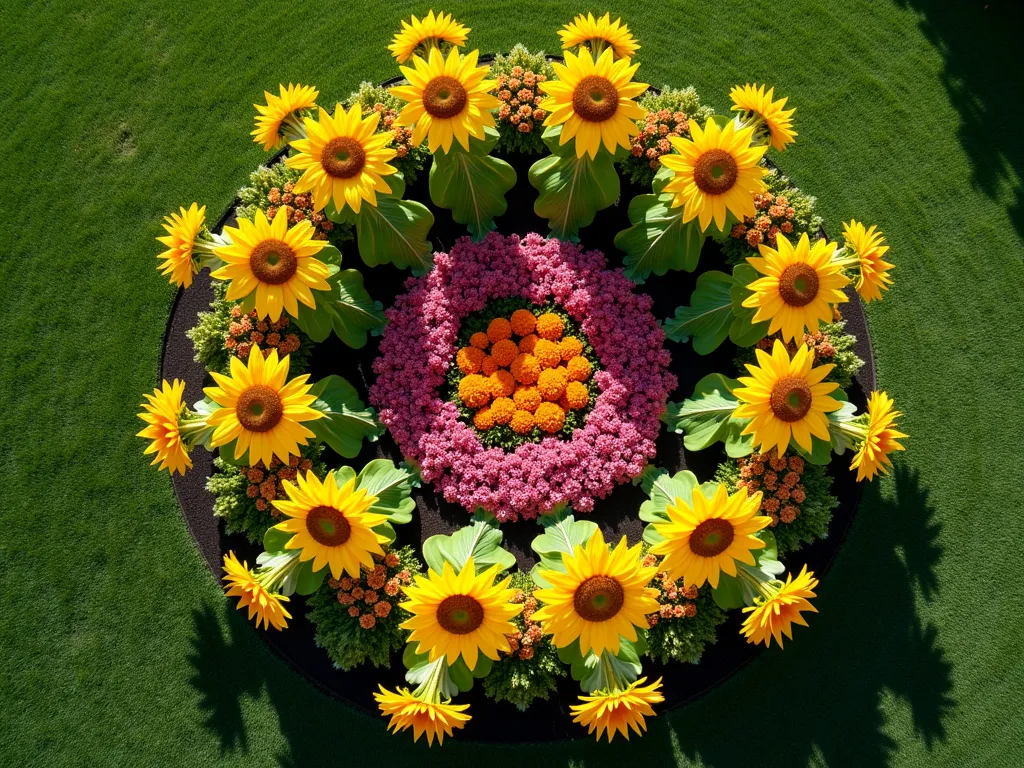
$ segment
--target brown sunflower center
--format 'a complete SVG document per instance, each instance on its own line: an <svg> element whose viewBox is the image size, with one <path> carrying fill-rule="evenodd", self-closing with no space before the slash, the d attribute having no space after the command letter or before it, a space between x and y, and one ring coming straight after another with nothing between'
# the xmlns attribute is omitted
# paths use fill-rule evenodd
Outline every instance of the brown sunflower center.
<svg viewBox="0 0 1024 768"><path fill-rule="evenodd" d="M689 544L691 551L699 557L714 557L726 551L734 539L734 528L726 519L711 518L700 523L690 535Z"/></svg>
<svg viewBox="0 0 1024 768"><path fill-rule="evenodd" d="M573 91L572 102L574 111L583 119L592 122L602 122L612 117L618 109L618 91L608 79L597 75L591 75L581 79Z"/></svg>
<svg viewBox="0 0 1024 768"><path fill-rule="evenodd" d="M807 305L817 296L819 288L819 279L816 270L808 264L802 263L795 263L786 268L779 278L779 292L783 300L789 305L800 307Z"/></svg>
<svg viewBox="0 0 1024 768"><path fill-rule="evenodd" d="M575 592L574 601L575 612L585 620L595 622L601 622L611 619L619 612L623 605L625 596L622 586L616 579L606 576L592 576L582 583Z"/></svg>
<svg viewBox="0 0 1024 768"><path fill-rule="evenodd" d="M438 606L436 612L436 618L441 627L450 633L459 635L471 633L483 624L484 612L482 605L473 597L466 595L453 595L444 599Z"/></svg>
<svg viewBox="0 0 1024 768"><path fill-rule="evenodd" d="M287 243L274 239L261 241L253 250L250 256L250 268L253 274L260 282L273 285L278 285L288 282L297 270L297 259L293 250Z"/></svg>
<svg viewBox="0 0 1024 768"><path fill-rule="evenodd" d="M457 79L441 74L428 82L423 91L422 101L424 109L433 117L442 119L454 117L460 113L468 102L468 95L464 87Z"/></svg>
<svg viewBox="0 0 1024 768"><path fill-rule="evenodd" d="M360 173L366 164L366 153L359 141L350 137L338 137L333 139L324 146L321 155L321 164L325 172L331 176L339 178L350 178Z"/></svg>
<svg viewBox="0 0 1024 768"><path fill-rule="evenodd" d="M738 166L731 154L724 150L715 148L704 152L697 160L694 166L694 181L699 189L707 194L719 195L728 192L734 185L738 177Z"/></svg>
<svg viewBox="0 0 1024 768"><path fill-rule="evenodd" d="M807 414L810 409L812 401L812 395L810 387L804 379L798 377L788 376L780 379L775 383L770 396L770 406L774 415L782 421L793 422L800 420Z"/></svg>
<svg viewBox="0 0 1024 768"><path fill-rule="evenodd" d="M283 405L280 397L276 391L267 385L255 385L243 391L237 400L235 409L237 417L242 427L251 432L265 432L271 430L280 422L283 415Z"/></svg>
<svg viewBox="0 0 1024 768"><path fill-rule="evenodd" d="M307 530L313 539L324 546L332 547L344 544L351 537L351 526L342 513L338 510L329 506L318 506L307 512L306 523Z"/></svg>

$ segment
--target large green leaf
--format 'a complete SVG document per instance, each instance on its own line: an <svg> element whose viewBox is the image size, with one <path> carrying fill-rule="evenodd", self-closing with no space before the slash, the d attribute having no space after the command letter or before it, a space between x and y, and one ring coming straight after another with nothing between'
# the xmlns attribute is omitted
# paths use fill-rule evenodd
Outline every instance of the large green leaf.
<svg viewBox="0 0 1024 768"><path fill-rule="evenodd" d="M666 470L648 466L640 477L640 485L650 498L641 505L639 512L640 519L649 523L644 529L643 539L652 545L664 539L653 524L668 521L667 507L679 497L690 504L692 497L692 492L699 485L695 475L686 469L673 476Z"/></svg>
<svg viewBox="0 0 1024 768"><path fill-rule="evenodd" d="M385 459L375 459L366 464L358 475L356 488L366 490L368 494L377 497L377 501L371 506L369 512L386 515L391 523L404 524L411 521L415 503L411 496L413 476L405 467L396 467L393 461Z"/></svg>
<svg viewBox="0 0 1024 768"><path fill-rule="evenodd" d="M708 374L697 383L693 395L682 404L670 403L662 419L673 431L684 434L684 446L691 451L703 450L721 439L725 443L727 455L733 458L745 456L752 452L752 437L739 434L750 420L732 418L732 413L740 403L731 391L740 386L739 382L719 374Z"/></svg>
<svg viewBox="0 0 1024 768"><path fill-rule="evenodd" d="M684 225L682 218L683 207L671 208L671 194L657 195L637 195L630 203L628 213L632 226L619 232L614 239L615 246L625 252L624 263L627 276L641 284L650 274L663 275L670 270L681 270L692 271L696 268L706 236L700 229L698 220L694 219Z"/></svg>
<svg viewBox="0 0 1024 768"><path fill-rule="evenodd" d="M442 535L431 536L424 543L422 549L424 558L431 569L438 573L443 572L443 563L448 562L457 574L471 557L473 557L476 572L480 573L495 564L499 564L499 570L503 571L514 566L516 562L515 556L501 547L503 535L494 516L479 510L471 519L471 524L460 529L450 536Z"/></svg>
<svg viewBox="0 0 1024 768"><path fill-rule="evenodd" d="M583 692L590 693L599 690L610 690L636 681L642 671L641 658L646 652L647 646L644 632L640 629L635 643L620 637L620 647L617 655L606 649L600 657L590 651L584 657L581 652L578 640L557 651L560 661L570 666L571 677L580 683Z"/></svg>
<svg viewBox="0 0 1024 768"><path fill-rule="evenodd" d="M748 264L741 264L734 267L733 272L733 283L730 294L734 319L729 329L729 339L738 346L749 347L755 344L767 335L770 324L767 320L755 324L752 319L757 312L756 308L743 307L743 301L752 293L747 286L761 275Z"/></svg>
<svg viewBox="0 0 1024 768"><path fill-rule="evenodd" d="M577 241L579 229L592 223L597 212L614 204L620 192L620 180L614 165L614 155L600 150L593 160L587 155L577 159L573 141L559 146L560 127L545 130L544 139L553 154L534 163L529 170L529 182L540 192L533 208L536 214L547 219L552 236Z"/></svg>
<svg viewBox="0 0 1024 768"><path fill-rule="evenodd" d="M544 528L544 532L533 539L531 547L541 558L541 565L543 569L565 571L562 559L563 554L572 555L576 546L583 546L599 527L593 522L586 520L577 521L563 510L561 513L544 515L538 520Z"/></svg>
<svg viewBox="0 0 1024 768"><path fill-rule="evenodd" d="M297 324L313 341L321 342L333 331L347 345L354 348L362 348L366 343L368 332L378 333L386 323L381 302L373 301L364 287L362 275L357 269L340 270L326 280L331 287L329 291L313 291L316 309L310 308L300 302Z"/></svg>
<svg viewBox="0 0 1024 768"><path fill-rule="evenodd" d="M498 140L499 134L493 128L485 128L484 140L471 139L468 153L456 141L449 152L438 152L433 155L433 161L429 176L429 191L432 202L439 207L451 210L454 221L466 226L475 239L480 239L495 227L494 218L505 213L507 206L505 194L514 187L517 177L514 169L506 162L489 154Z"/></svg>
<svg viewBox="0 0 1024 768"><path fill-rule="evenodd" d="M703 273L698 277L695 289L690 298L690 305L677 308L675 316L665 321L664 330L667 337L678 342L692 341L694 351L701 355L708 354L718 347L728 336L735 319L733 312L731 293L734 283L733 277L723 272L712 270Z"/></svg>
<svg viewBox="0 0 1024 768"><path fill-rule="evenodd" d="M374 410L365 406L354 387L345 379L336 375L331 375L315 383L309 393L318 398L311 407L326 414L324 418L304 423L314 432L316 439L326 443L340 455L349 458L355 457L360 452L363 438L367 438L374 442L384 431L384 427L376 420Z"/></svg>
<svg viewBox="0 0 1024 768"><path fill-rule="evenodd" d="M377 196L377 207L364 203L355 218L358 249L363 262L372 267L384 263L391 263L400 268L411 268L414 274L424 274L432 265L432 246L426 238L433 224L433 214L421 203L403 200L395 194Z"/></svg>
<svg viewBox="0 0 1024 768"><path fill-rule="evenodd" d="M452 667L448 666L444 654L431 663L427 653L419 654L415 651L419 644L414 642L406 645L402 656L403 664L407 670L405 678L415 691L436 669L439 674L438 686L443 697L447 699L454 698L461 690L456 679L451 674ZM472 688L472 678L468 683Z"/></svg>

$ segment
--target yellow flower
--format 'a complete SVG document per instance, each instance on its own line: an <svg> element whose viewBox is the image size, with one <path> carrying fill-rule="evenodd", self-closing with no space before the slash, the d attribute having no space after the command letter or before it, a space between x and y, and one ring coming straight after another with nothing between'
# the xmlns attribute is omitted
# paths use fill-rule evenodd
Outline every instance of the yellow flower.
<svg viewBox="0 0 1024 768"><path fill-rule="evenodd" d="M734 105L731 110L742 112L744 117L753 114L759 118L768 132L771 145L777 151L784 151L787 145L793 143L798 134L792 130L792 117L796 109L784 110L788 97L773 102L774 88L769 89L766 94L764 85L747 84L743 86L734 86L730 93L730 98Z"/></svg>
<svg viewBox="0 0 1024 768"><path fill-rule="evenodd" d="M808 235L803 233L795 248L783 234L777 235L777 249L759 244L760 257L748 257L747 261L763 276L750 283L748 287L752 293L743 302L743 306L758 309L751 321L755 323L770 320L769 335L780 330L785 341L803 337L805 329L816 332L820 322L832 322L834 315L834 305L849 301L843 290L850 280L842 273L842 265L831 260L837 244L820 238L811 246Z"/></svg>
<svg viewBox="0 0 1024 768"><path fill-rule="evenodd" d="M414 125L412 140L418 147L426 137L430 152L436 152L439 147L446 153L450 150L454 137L465 150L469 151L469 136L483 140L485 126L495 126L491 110L499 104L498 98L489 93L496 85L496 81L484 79L490 70L487 66L477 67L479 51L475 50L462 58L454 48L445 59L437 48L431 48L427 61L417 55L413 57L413 67L400 67L409 84L390 88L389 93L409 103L401 111L396 122L402 125Z"/></svg>
<svg viewBox="0 0 1024 768"><path fill-rule="evenodd" d="M439 744L443 744L444 735L453 736L453 728L463 728L472 717L466 713L469 704L455 705L448 703L423 701L404 688L398 688L397 693L393 693L379 685L380 693L373 694L384 716L390 716L389 728L395 733L413 727L415 742L425 732L431 747L435 735Z"/></svg>
<svg viewBox="0 0 1024 768"><path fill-rule="evenodd" d="M307 137L290 143L297 152L285 160L288 167L303 170L303 174L293 189L297 195L311 190L315 209L320 210L333 200L336 210L341 211L347 204L355 213L359 212L363 199L373 206L377 205L376 192L387 194L393 191L383 177L397 172L396 168L386 163L396 156L396 150L387 146L393 140L391 131L376 133L381 113L375 112L363 119L359 103L355 105L346 113L342 105L338 104L333 117L324 109L319 110L319 122L309 118L305 119Z"/></svg>
<svg viewBox="0 0 1024 768"><path fill-rule="evenodd" d="M289 120L298 111L315 106L319 92L315 87L289 84L287 88L281 83L279 89L280 95L276 96L265 90L266 105L253 104L258 113L255 122L256 128L251 132L255 143L262 144L266 152L284 145L285 139L281 132L282 124Z"/></svg>
<svg viewBox="0 0 1024 768"><path fill-rule="evenodd" d="M224 557L224 579L228 584L224 587L227 597L239 597L238 610L248 607L248 619L256 618L256 627L262 623L264 628L273 627L280 630L287 627L287 621L291 616L282 604L290 600L286 597L268 590L248 568L247 563L238 561L233 551Z"/></svg>
<svg viewBox="0 0 1024 768"><path fill-rule="evenodd" d="M399 64L406 62L418 47L437 48L443 41L455 47L465 46L467 36L471 29L454 20L452 14L440 13L435 16L432 10L421 20L412 14L411 23L401 20L402 28L394 37L392 42L388 47Z"/></svg>
<svg viewBox="0 0 1024 768"><path fill-rule="evenodd" d="M871 392L868 402L868 417L863 442L860 446L851 463L851 470L856 469L858 482L865 479L871 480L877 474L886 474L891 463L887 455L896 450L906 450L897 440L909 436L896 430L895 419L903 414L899 411L894 410L894 401L884 392Z"/></svg>
<svg viewBox="0 0 1024 768"><path fill-rule="evenodd" d="M301 423L324 417L324 413L310 407L316 398L308 393L312 386L306 383L310 375L305 374L288 381L289 356L279 361L277 349L273 349L265 360L259 346L253 345L246 366L236 357L231 357L231 376L210 372L218 386L205 388L205 394L219 406L207 419L207 424L214 429L211 441L212 447L219 447L237 439L233 458L240 459L248 450L250 465L261 461L268 467L274 455L287 465L290 455L299 455L299 448L315 435Z"/></svg>
<svg viewBox="0 0 1024 768"><path fill-rule="evenodd" d="M621 22L621 18L612 23L608 12L597 20L592 13L577 15L571 23L564 26L559 32L563 49L567 50L580 45L587 45L596 56L606 48L611 48L616 58L632 58L640 47L626 25Z"/></svg>
<svg viewBox="0 0 1024 768"><path fill-rule="evenodd" d="M268 317L276 323L284 310L294 317L298 315L298 301L314 309L316 304L311 290L330 290L326 280L330 273L327 265L313 257L322 250L326 242L313 239L314 229L307 219L288 229L288 211L282 205L271 223L261 210L257 210L254 220L238 219L238 228L225 226L223 231L231 240L230 244L216 248L216 255L226 264L212 273L213 278L231 281L227 293L228 302L243 299L256 290L255 307L260 318Z"/></svg>
<svg viewBox="0 0 1024 768"><path fill-rule="evenodd" d="M751 376L738 378L744 386L733 391L741 403L733 412L735 418L753 418L741 434L752 434L754 447L764 454L776 446L780 455L784 454L792 439L807 452L812 450L812 435L826 441L830 440L827 413L838 410L842 404L828 395L839 387L837 383L822 383L835 366L831 364L813 367L813 354L807 346L801 345L792 359L783 343L776 339L771 356L760 349L756 350L758 365L745 364Z"/></svg>
<svg viewBox="0 0 1024 768"><path fill-rule="evenodd" d="M808 625L801 615L803 611L818 612L807 598L817 597L813 591L819 582L804 564L798 577L794 581L792 574L788 575L786 583L777 587L765 585L769 595L755 597L755 605L743 608L743 613L749 613L742 626L741 632L748 642L756 644L762 642L768 647L773 636L780 647L783 647L782 635L792 639L792 624Z"/></svg>
<svg viewBox="0 0 1024 768"><path fill-rule="evenodd" d="M193 466L180 432L180 418L183 407L182 399L185 386L183 381L176 379L170 385L165 379L161 388L154 389L153 394L143 395L148 402L140 405L146 412L137 414L148 426L135 435L152 441L143 454L156 453L151 465L160 464L159 470L167 469L172 476L176 472L182 475Z"/></svg>
<svg viewBox="0 0 1024 768"><path fill-rule="evenodd" d="M889 245L884 245L884 237L874 224L869 229L862 223L852 219L850 223L844 223L844 237L846 244L856 255L860 270L860 275L855 286L858 293L867 302L882 299L882 290L887 290L893 281L888 273L895 266L882 258L889 249Z"/></svg>
<svg viewBox="0 0 1024 768"><path fill-rule="evenodd" d="M645 715L652 718L655 714L651 705L663 702L664 698L660 691L661 678L648 686L643 685L646 681L646 677L641 677L624 690L615 690L608 692L596 692L592 695L578 697L582 703L571 707L570 711L574 718L573 722L588 726L588 733L596 733L596 738L599 742L602 734L606 734L609 744L613 739L617 731L629 740L629 728L638 734L646 730Z"/></svg>
<svg viewBox="0 0 1024 768"><path fill-rule="evenodd" d="M764 548L766 544L754 535L771 523L771 517L757 516L762 497L760 490L750 497L743 488L730 497L724 485L718 484L713 500L708 499L699 488L693 489L692 506L680 497L667 507L669 522L654 524L655 530L665 538L650 549L651 553L665 556L659 567L667 571L674 582L682 577L685 585L701 586L708 581L714 589L718 586L720 571L736 577L736 561L752 565L756 564L751 550Z"/></svg>
<svg viewBox="0 0 1024 768"><path fill-rule="evenodd" d="M532 619L541 623L544 634L552 634L555 645L561 648L569 645L579 638L582 655L592 651L599 657L606 649L618 654L621 637L633 643L637 640L636 626L647 627L646 615L658 611L657 590L646 588L656 571L655 567L643 568L640 562L640 543L629 549L624 536L614 549L609 548L599 528L584 547L577 544L572 555L563 554L562 559L567 572L544 570L539 573L553 587L536 590L533 595L545 605L534 613Z"/></svg>
<svg viewBox="0 0 1024 768"><path fill-rule="evenodd" d="M283 485L289 500L272 502L275 507L290 518L274 527L279 530L296 534L286 543L286 549L301 549L300 561L313 560L313 572L318 571L329 564L332 576L340 580L343 571L356 578L360 577L360 564L372 571L374 565L373 554L385 555L381 545L389 540L386 536L376 533L373 528L387 521L386 515L368 513L369 508L378 500L363 489L355 490L355 476L339 488L332 470L322 482L309 470L304 478L301 473L297 475L297 485L285 480Z"/></svg>
<svg viewBox="0 0 1024 768"><path fill-rule="evenodd" d="M417 653L429 652L430 662L446 655L448 665L454 664L461 654L469 669L475 669L479 653L497 661L499 651L509 651L510 647L506 637L518 631L509 620L519 614L524 607L509 602L514 593L508 586L511 576L498 583L493 583L500 567L496 564L477 575L472 556L457 575L447 560L440 575L431 569L426 576L416 575L416 585L404 588L409 601L399 604L413 616L399 626L412 631L407 642L418 642Z"/></svg>
<svg viewBox="0 0 1024 768"><path fill-rule="evenodd" d="M639 65L631 65L629 59L614 60L612 49L607 49L595 60L587 48L581 48L578 55L566 52L564 65L557 62L551 63L559 79L538 83L540 88L547 96L538 106L549 113L544 122L545 126L563 125L559 143L563 145L575 137L576 157L581 158L587 153L593 160L602 144L613 154L618 146L630 148L630 137L638 132L635 121L643 119L647 112L632 100L647 90L647 83L631 82Z"/></svg>
<svg viewBox="0 0 1024 768"><path fill-rule="evenodd" d="M756 214L754 195L765 192L766 186L762 180L767 170L759 165L767 147L751 146L753 127L737 130L734 121L730 121L721 129L710 117L702 130L696 122L691 123L691 139L670 136L670 142L678 154L665 154L660 159L661 163L672 171L674 176L665 187L665 191L673 193L672 207L684 206L683 222L699 218L701 229L706 230L713 219L719 230L724 230L728 211L742 222L744 216L752 217Z"/></svg>
<svg viewBox="0 0 1024 768"><path fill-rule="evenodd" d="M193 251L199 233L205 222L205 206L200 208L197 203L192 203L188 210L181 206L179 214L173 213L166 217L162 225L169 234L155 238L169 249L158 255L157 259L164 259L158 268L162 275L170 275L170 282L177 286L187 288L191 286L194 274L198 273L198 267L193 257Z"/></svg>

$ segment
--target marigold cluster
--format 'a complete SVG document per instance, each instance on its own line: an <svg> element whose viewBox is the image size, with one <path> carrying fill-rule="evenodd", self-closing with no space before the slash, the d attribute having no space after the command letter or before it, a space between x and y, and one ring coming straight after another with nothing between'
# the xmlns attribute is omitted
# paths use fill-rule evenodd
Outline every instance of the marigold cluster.
<svg viewBox="0 0 1024 768"><path fill-rule="evenodd" d="M381 114L378 132L389 131L392 135L392 141L388 146L395 149L397 158L404 158L413 150L414 146L412 140L412 128L396 125L395 122L398 116L398 110L390 107L386 107L378 101L373 107L373 111Z"/></svg>
<svg viewBox="0 0 1024 768"><path fill-rule="evenodd" d="M301 347L301 341L298 335L291 332L291 319L284 313L276 323L265 319L260 320L255 309L247 315L242 314L240 307L236 306L231 309L231 320L228 331L225 335L224 347L242 360L246 360L253 345L257 345L262 351L264 358L268 357L273 349L278 349L279 358L295 352Z"/></svg>
<svg viewBox="0 0 1024 768"><path fill-rule="evenodd" d="M273 220L282 205L287 211L289 227L307 219L314 227L314 239L321 240L326 240L329 232L333 230L335 225L323 212L314 210L313 200L311 194L294 194L295 182L289 181L281 187L273 187L268 191L266 203L260 207L269 220Z"/></svg>
<svg viewBox="0 0 1024 768"><path fill-rule="evenodd" d="M360 627L367 630L375 628L377 622L388 618L395 604L405 597L402 593L403 587L411 583L412 575L409 570L404 568L397 553L389 550L383 557L373 554L375 564L372 570L362 568L359 578L344 577L340 579L328 578L328 585L336 590L338 603L347 608L348 615L358 620Z"/></svg>
<svg viewBox="0 0 1024 768"><path fill-rule="evenodd" d="M793 221L796 211L785 196L776 196L768 191L754 195L754 202L757 213L755 217L744 217L744 221L733 226L730 234L733 239L744 239L749 247L756 253L759 245L763 243L775 249L777 242L777 236L780 232L786 235L792 234L794 230Z"/></svg>
<svg viewBox="0 0 1024 768"><path fill-rule="evenodd" d="M310 471L314 463L309 459L301 459L293 454L287 466L279 461L276 456L272 458L270 468L266 467L262 460L253 465L239 468L239 472L248 482L246 497L255 500L255 507L261 511L269 511L273 518L278 519L282 514L270 502L277 500L284 500L288 498L283 486L285 480L295 482L298 471Z"/></svg>
<svg viewBox="0 0 1024 768"><path fill-rule="evenodd" d="M760 490L763 494L761 510L773 520L768 527L775 527L780 523L787 524L792 523L799 515L801 511L800 505L806 500L806 487L800 482L806 464L801 457L793 455L778 455L776 449L772 448L768 453L753 453L750 457L737 459L737 464L740 470L740 479L737 484L738 489L745 488L750 496Z"/></svg>
<svg viewBox="0 0 1024 768"><path fill-rule="evenodd" d="M661 166L660 157L671 152L670 136L690 138L689 120L686 114L680 111L672 112L666 108L655 112L648 112L643 121L636 121L639 131L632 141L631 152L634 157L647 159L651 168L656 170Z"/></svg>
<svg viewBox="0 0 1024 768"><path fill-rule="evenodd" d="M515 65L509 74L498 74L493 94L501 101L495 116L499 122L506 122L515 126L517 130L523 133L530 133L537 125L541 124L547 115L545 111L535 107L543 97L538 91L537 84L547 79L546 75L536 73Z"/></svg>
<svg viewBox="0 0 1024 768"><path fill-rule="evenodd" d="M456 364L463 375L458 384L458 397L463 404L473 411L473 424L479 432L507 424L516 434L529 434L536 428L547 434L557 433L564 427L567 411L585 409L591 401L586 383L593 371L592 365L583 355L584 343L576 336L564 336L565 324L562 317L552 312L536 313L524 308L513 312L509 318L497 317L491 320L486 330L473 333L468 344L456 352Z"/></svg>
<svg viewBox="0 0 1024 768"><path fill-rule="evenodd" d="M649 626L653 627L661 620L692 618L697 615L697 609L696 600L699 594L698 589L695 585L684 586L680 581L673 581L669 576L668 572L663 571L656 574L649 586L659 591L657 598L659 609L656 613L652 613L647 616ZM652 554L646 554L641 562L644 567L656 567L658 558Z"/></svg>
<svg viewBox="0 0 1024 768"><path fill-rule="evenodd" d="M528 660L534 657L537 646L544 642L541 625L531 618L538 608L538 602L534 596L517 589L510 602L517 604L524 604L523 612L519 616L514 618L513 623L520 629L515 634L505 636L509 643L510 651L505 656L515 656L522 660Z"/></svg>

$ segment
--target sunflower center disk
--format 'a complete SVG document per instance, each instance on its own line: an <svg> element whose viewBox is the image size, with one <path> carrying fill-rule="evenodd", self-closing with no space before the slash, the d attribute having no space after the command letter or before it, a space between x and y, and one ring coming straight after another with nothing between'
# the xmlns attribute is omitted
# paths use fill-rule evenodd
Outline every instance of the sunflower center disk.
<svg viewBox="0 0 1024 768"><path fill-rule="evenodd" d="M808 264L798 263L788 266L779 277L779 291L780 295L786 303L792 306L802 307L814 300L818 293L819 287L819 280L816 270Z"/></svg>
<svg viewBox="0 0 1024 768"><path fill-rule="evenodd" d="M581 79L573 91L572 102L574 111L583 119L592 122L602 122L612 117L618 109L618 91L608 79L594 74Z"/></svg>
<svg viewBox="0 0 1024 768"><path fill-rule="evenodd" d="M450 633L460 635L473 632L483 623L484 615L484 609L477 600L467 595L453 595L444 599L438 606L436 613L437 620L441 627Z"/></svg>
<svg viewBox="0 0 1024 768"><path fill-rule="evenodd" d="M313 539L322 545L330 547L339 546L347 542L351 535L351 525L340 511L330 506L318 506L307 512L306 523L307 530Z"/></svg>
<svg viewBox="0 0 1024 768"><path fill-rule="evenodd" d="M616 579L605 576L592 576L585 581L577 588L574 598L574 607L577 614L587 621L596 622L602 622L613 618L622 608L624 601L624 591L621 585Z"/></svg>
<svg viewBox="0 0 1024 768"><path fill-rule="evenodd" d="M770 406L774 415L782 421L791 422L799 421L807 414L811 407L812 397L810 386L801 378L791 376L780 379L773 387L770 398Z"/></svg>
<svg viewBox="0 0 1024 768"><path fill-rule="evenodd" d="M273 389L265 385L255 385L242 392L237 401L235 411L240 424L247 430L253 432L265 432L271 430L280 422L283 415L283 404L277 392Z"/></svg>
<svg viewBox="0 0 1024 768"><path fill-rule="evenodd" d="M465 89L459 81L449 76L442 75L434 78L424 87L422 100L424 109L433 117L442 119L451 118L459 114L468 103L468 95Z"/></svg>
<svg viewBox="0 0 1024 768"><path fill-rule="evenodd" d="M337 178L350 178L359 174L365 166L366 160L366 154L361 144L356 139L349 137L338 137L333 139L324 146L321 155L321 165L326 173Z"/></svg>
<svg viewBox="0 0 1024 768"><path fill-rule="evenodd" d="M288 244L280 240L273 239L260 242L253 250L250 256L250 268L254 276L260 281L267 284L276 285L286 283L296 272L298 263L294 252Z"/></svg>
<svg viewBox="0 0 1024 768"><path fill-rule="evenodd" d="M734 540L734 530L732 525L725 519L712 518L701 522L690 535L689 544L691 551L699 557L714 557L726 551Z"/></svg>
<svg viewBox="0 0 1024 768"><path fill-rule="evenodd" d="M697 160L694 166L694 181L698 188L707 194L719 195L729 191L736 183L738 176L738 166L731 154L721 149L711 149L701 155Z"/></svg>

